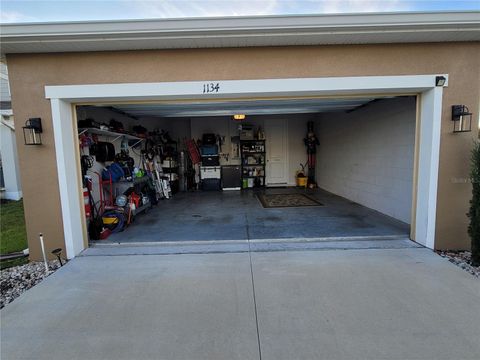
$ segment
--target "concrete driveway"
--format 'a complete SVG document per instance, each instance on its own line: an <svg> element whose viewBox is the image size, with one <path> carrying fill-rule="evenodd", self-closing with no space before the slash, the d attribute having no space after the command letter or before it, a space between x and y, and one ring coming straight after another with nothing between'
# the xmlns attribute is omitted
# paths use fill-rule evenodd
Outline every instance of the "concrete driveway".
<svg viewBox="0 0 480 360"><path fill-rule="evenodd" d="M426 249L420 248L388 249L260 252L216 254L103 256L79 257L1 310L1 359L8 359L253 359L478 359L480 352L480 281Z"/></svg>

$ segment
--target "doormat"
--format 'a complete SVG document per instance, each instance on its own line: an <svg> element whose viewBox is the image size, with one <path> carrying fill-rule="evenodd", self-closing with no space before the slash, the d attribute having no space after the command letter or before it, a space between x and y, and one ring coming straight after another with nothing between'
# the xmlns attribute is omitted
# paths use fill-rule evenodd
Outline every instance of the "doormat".
<svg viewBox="0 0 480 360"><path fill-rule="evenodd" d="M264 208L270 208L293 207L320 206L324 206L322 203L311 197L305 194L256 194L259 200Z"/></svg>

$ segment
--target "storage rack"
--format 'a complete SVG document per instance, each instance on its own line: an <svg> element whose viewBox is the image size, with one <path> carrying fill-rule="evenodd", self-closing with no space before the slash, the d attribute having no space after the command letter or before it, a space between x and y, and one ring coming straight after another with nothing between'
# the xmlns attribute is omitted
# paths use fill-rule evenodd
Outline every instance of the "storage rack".
<svg viewBox="0 0 480 360"><path fill-rule="evenodd" d="M136 178L134 177L130 180L123 179L113 184L111 180L103 180L101 174L95 171L98 177L99 184L101 188L100 193L100 200L101 212L104 212L106 206L114 207L113 197L115 192L115 198L120 193L122 193L130 187L134 187L136 192L140 193L139 186L143 186L144 183L151 179L147 176L140 178ZM121 138L136 141L128 147L135 147L146 139L134 135L96 128L78 128L78 135L80 136L86 133L107 137L112 143ZM147 210L153 205L150 202L132 211L132 215L134 216ZM109 200L103 199L104 186L109 184Z"/></svg>
<svg viewBox="0 0 480 360"><path fill-rule="evenodd" d="M133 187L136 193L138 194L142 193L141 188L147 183L151 181L150 177L147 174L142 177L138 178L133 176L131 180L121 180L115 183L116 192L116 196L123 194L128 188ZM132 215L135 216L147 210L152 207L151 201L139 207L132 211Z"/></svg>
<svg viewBox="0 0 480 360"><path fill-rule="evenodd" d="M209 144L200 146L201 158L200 174L201 188L203 190L221 190L221 173L219 148L217 144Z"/></svg>
<svg viewBox="0 0 480 360"><path fill-rule="evenodd" d="M242 187L243 189L256 187L265 187L266 161L265 140L240 140L241 162L241 173ZM252 180L255 184L255 179L260 179L260 185L258 186L254 185L245 187L244 185L244 181L249 181L249 179L254 179ZM254 164L251 159L256 159ZM251 175L250 172L254 172Z"/></svg>
<svg viewBox="0 0 480 360"><path fill-rule="evenodd" d="M108 130L106 130L95 128L79 128L78 130L78 134L79 136L85 133L95 134L112 138L111 141L112 142L124 137L128 140L137 140L137 142L131 145L128 146L133 147L134 147L140 143L141 142L145 140L145 139L132 135L125 133L121 133Z"/></svg>
<svg viewBox="0 0 480 360"><path fill-rule="evenodd" d="M168 155L168 159L163 160L162 163L163 172L164 176L168 177L172 193L177 193L179 190L179 167L178 146L177 142L169 142L164 145L169 146L173 149L172 153ZM164 161L168 165L166 166L163 165Z"/></svg>

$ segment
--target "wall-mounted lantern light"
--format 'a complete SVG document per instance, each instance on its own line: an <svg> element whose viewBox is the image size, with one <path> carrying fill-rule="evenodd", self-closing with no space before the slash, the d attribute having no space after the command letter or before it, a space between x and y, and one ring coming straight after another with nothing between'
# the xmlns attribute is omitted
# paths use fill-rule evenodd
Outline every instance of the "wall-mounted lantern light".
<svg viewBox="0 0 480 360"><path fill-rule="evenodd" d="M453 133L466 132L470 132L471 130L472 118L472 114L469 110L467 106L463 105L452 105L452 119L454 126Z"/></svg>
<svg viewBox="0 0 480 360"><path fill-rule="evenodd" d="M436 86L439 87L443 87L445 85L446 81L446 77L442 76L436 76L435 83Z"/></svg>
<svg viewBox="0 0 480 360"><path fill-rule="evenodd" d="M26 145L42 145L41 133L44 131L42 129L41 118L31 118L26 121L23 131L25 144Z"/></svg>

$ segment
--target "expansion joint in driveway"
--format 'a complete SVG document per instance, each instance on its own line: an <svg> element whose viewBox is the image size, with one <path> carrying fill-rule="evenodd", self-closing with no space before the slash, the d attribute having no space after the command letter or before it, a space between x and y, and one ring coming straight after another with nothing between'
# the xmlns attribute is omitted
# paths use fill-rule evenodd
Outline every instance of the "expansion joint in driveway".
<svg viewBox="0 0 480 360"><path fill-rule="evenodd" d="M245 213L246 227L246 232L248 244L248 249L250 269L252 288L253 301L256 326L257 338L259 357L260 360L262 360L261 344L260 339L258 319L256 298L255 285L254 277L252 260L251 253L250 238L248 218L246 214Z"/></svg>

